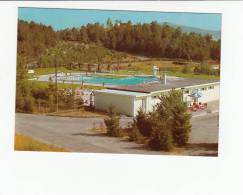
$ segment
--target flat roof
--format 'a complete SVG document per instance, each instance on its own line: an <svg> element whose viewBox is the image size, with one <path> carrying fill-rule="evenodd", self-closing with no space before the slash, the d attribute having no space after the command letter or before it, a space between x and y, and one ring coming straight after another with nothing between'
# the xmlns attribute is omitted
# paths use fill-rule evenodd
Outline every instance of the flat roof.
<svg viewBox="0 0 243 195"><path fill-rule="evenodd" d="M108 89L127 91L137 92L144 93L149 93L159 91L169 90L175 88L173 89L180 88L184 88L194 86L207 84L219 82L219 80L213 79L209 80L205 79L189 78L182 78L176 77L178 78L168 78L166 84L162 84L161 82L147 83L145 84L129 85L120 86L108 87Z"/></svg>
<svg viewBox="0 0 243 195"><path fill-rule="evenodd" d="M123 95L127 96L140 97L149 95L147 93L135 92L131 91L119 90L106 89L103 89L99 90L95 90L95 92L102 93L107 93L112 94Z"/></svg>

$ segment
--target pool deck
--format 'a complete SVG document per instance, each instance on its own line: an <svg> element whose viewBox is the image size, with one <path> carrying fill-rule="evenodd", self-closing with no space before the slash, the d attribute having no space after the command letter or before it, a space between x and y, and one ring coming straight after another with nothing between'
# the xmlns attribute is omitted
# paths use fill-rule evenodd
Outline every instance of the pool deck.
<svg viewBox="0 0 243 195"><path fill-rule="evenodd" d="M86 73L85 72L81 72L79 73L69 73L66 75L58 73L58 78L57 82L59 83L72 84L76 84L94 86L112 87L118 87L121 85L115 85L99 83L91 83L85 82L87 83L81 81L71 80L60 80L60 77L66 76L68 77L73 76L84 75L85 77ZM88 73L88 75L101 76L103 75L108 76L118 76L116 77L122 76L126 77L133 76L150 77L154 75L139 75L125 74L121 74L103 73ZM48 82L50 77L55 77L55 74L49 74L45 75L39 75L35 80L37 81ZM55 78L52 80L55 81Z"/></svg>

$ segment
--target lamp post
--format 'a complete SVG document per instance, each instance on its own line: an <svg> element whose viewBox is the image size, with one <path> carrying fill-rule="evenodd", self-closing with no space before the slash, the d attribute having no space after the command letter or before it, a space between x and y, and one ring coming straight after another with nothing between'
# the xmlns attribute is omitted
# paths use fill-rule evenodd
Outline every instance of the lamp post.
<svg viewBox="0 0 243 195"><path fill-rule="evenodd" d="M59 105L58 90L58 83L57 78L58 74L57 76L58 72L57 61L57 56L60 58L61 57L60 52L60 50L57 50L57 52L52 54L53 57L54 55L54 59L55 75L55 89L56 93L55 91L56 95L56 112L60 111L59 110L59 107L58 103ZM67 53L64 51L61 53L64 55ZM58 54L60 55L57 55Z"/></svg>

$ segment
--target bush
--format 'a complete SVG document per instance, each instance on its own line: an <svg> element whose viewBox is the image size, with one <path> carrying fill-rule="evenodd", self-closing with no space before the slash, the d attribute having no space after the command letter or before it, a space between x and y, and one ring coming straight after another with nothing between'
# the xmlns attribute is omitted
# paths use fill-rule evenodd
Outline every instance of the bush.
<svg viewBox="0 0 243 195"><path fill-rule="evenodd" d="M191 67L190 69L189 65L185 65L182 70L182 73L187 74L187 73L191 73Z"/></svg>
<svg viewBox="0 0 243 195"><path fill-rule="evenodd" d="M187 62L182 60L177 60L179 61L173 61L173 64L178 65L187 65L188 63Z"/></svg>
<svg viewBox="0 0 243 195"><path fill-rule="evenodd" d="M109 117L108 119L104 119L104 122L106 126L107 130L107 135L116 137L120 137L122 134L122 130L120 126L120 117L116 115L116 113L114 111L114 107L110 107L108 113Z"/></svg>
<svg viewBox="0 0 243 195"><path fill-rule="evenodd" d="M79 109L83 106L84 102L85 101L81 98L75 98L74 100L75 106Z"/></svg>
<svg viewBox="0 0 243 195"><path fill-rule="evenodd" d="M145 138L144 137L140 132L136 125L132 124L133 125L129 128L128 129L128 135L129 139L127 140L132 141L139 142L143 142Z"/></svg>
<svg viewBox="0 0 243 195"><path fill-rule="evenodd" d="M32 97L33 96L28 96L24 98L24 102L23 111L26 113L32 113L34 109L34 101Z"/></svg>
<svg viewBox="0 0 243 195"><path fill-rule="evenodd" d="M218 70L211 69L211 67L207 64L202 64L200 65L195 67L194 69L194 73L196 74L200 74L215 75L219 75L220 73L220 71Z"/></svg>
<svg viewBox="0 0 243 195"><path fill-rule="evenodd" d="M16 97L16 111L19 112L28 113L32 113L34 109L34 102L33 98L29 95L25 96L19 95L17 96Z"/></svg>
<svg viewBox="0 0 243 195"><path fill-rule="evenodd" d="M167 122L158 122L153 128L153 129L149 142L149 147L155 150L159 150L170 151L173 147L173 141L171 133L171 131L167 128L166 123Z"/></svg>

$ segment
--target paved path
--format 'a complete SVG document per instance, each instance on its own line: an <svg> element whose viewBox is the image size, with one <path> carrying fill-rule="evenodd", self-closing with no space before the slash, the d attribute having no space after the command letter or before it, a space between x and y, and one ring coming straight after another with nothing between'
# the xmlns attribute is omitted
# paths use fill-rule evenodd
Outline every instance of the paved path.
<svg viewBox="0 0 243 195"><path fill-rule="evenodd" d="M32 138L45 143L62 147L69 151L78 152L89 152L112 153L124 153L147 154L162 154L160 152L145 150L141 145L116 138L104 136L103 135L92 130L91 129L95 127L99 127L103 122L103 118L79 118L59 117L28 114L18 114L16 116L16 132L25 135L32 137ZM218 113L210 114L205 116L195 117L192 118L192 130L190 143L194 144L203 143L209 144L213 143L217 143L218 135L218 131L217 127L218 123ZM127 123L131 118L122 118L121 122L124 127Z"/></svg>

